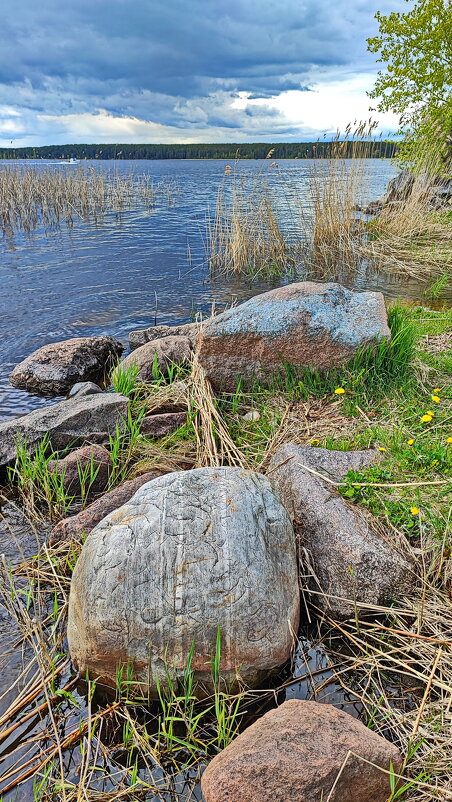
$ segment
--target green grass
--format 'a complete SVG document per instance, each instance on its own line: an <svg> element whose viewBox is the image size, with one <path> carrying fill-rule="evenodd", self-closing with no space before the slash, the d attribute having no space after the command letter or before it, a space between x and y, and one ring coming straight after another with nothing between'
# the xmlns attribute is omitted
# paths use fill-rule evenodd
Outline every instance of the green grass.
<svg viewBox="0 0 452 802"><path fill-rule="evenodd" d="M140 369L139 364L134 364L124 367L119 363L115 368L111 376L111 383L115 392L119 393L129 398L133 396L137 388L138 376Z"/></svg>

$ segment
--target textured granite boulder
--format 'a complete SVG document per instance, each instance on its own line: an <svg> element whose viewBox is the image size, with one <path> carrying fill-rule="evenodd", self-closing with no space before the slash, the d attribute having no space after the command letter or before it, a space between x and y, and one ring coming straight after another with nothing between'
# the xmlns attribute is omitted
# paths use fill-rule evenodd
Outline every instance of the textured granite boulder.
<svg viewBox="0 0 452 802"><path fill-rule="evenodd" d="M91 532L97 524L114 511L130 500L141 486L162 475L160 471L151 471L125 482L97 499L77 514L64 519L57 524L50 533L48 540L50 545L60 544L72 540L77 540Z"/></svg>
<svg viewBox="0 0 452 802"><path fill-rule="evenodd" d="M69 495L79 496L87 493L92 494L101 492L106 489L112 464L111 456L107 449L99 445L85 445L71 452L64 458L57 460L50 460L47 467L51 473L57 473L63 477L64 488Z"/></svg>
<svg viewBox="0 0 452 802"><path fill-rule="evenodd" d="M141 433L147 437L156 439L161 438L177 430L187 422L187 412L170 412L152 415L143 418L141 422Z"/></svg>
<svg viewBox="0 0 452 802"><path fill-rule="evenodd" d="M177 678L182 676L193 643L195 679L208 689L212 690L210 662L214 656L217 632L220 625L222 646L220 672L225 681L234 683L238 671L245 683L253 685L288 660L299 617L299 594L294 531L288 515L267 479L260 474L230 467L206 468L168 474L141 487L129 502L100 522L87 538L72 577L69 606L68 639L72 659L83 676L88 672L114 688L118 663L132 666L135 679L145 684L150 694L156 696L156 679L165 685L168 670Z"/></svg>
<svg viewBox="0 0 452 802"><path fill-rule="evenodd" d="M120 342L111 337L100 336L94 337L76 338L46 345L34 352L13 369L10 379L11 384L18 388L44 395L61 395L69 392L75 383L87 381L103 381L108 375L124 349Z"/></svg>
<svg viewBox="0 0 452 802"><path fill-rule="evenodd" d="M389 181L386 193L383 197L383 203L390 203L404 201L409 197L413 189L415 179L414 174L407 170L403 170L397 175Z"/></svg>
<svg viewBox="0 0 452 802"><path fill-rule="evenodd" d="M132 351L148 342L168 336L187 336L193 341L200 329L200 324L196 322L173 326L163 325L157 325L144 329L131 331L128 336L129 344Z"/></svg>
<svg viewBox="0 0 452 802"><path fill-rule="evenodd" d="M212 760L203 774L201 784L205 802L327 802L386 802L390 794L389 770L392 764L396 771L401 767L402 759L396 746L367 728L347 713L329 705L308 701L290 700L258 719Z"/></svg>
<svg viewBox="0 0 452 802"><path fill-rule="evenodd" d="M16 444L18 440L26 444L28 453L32 454L44 436L49 434L51 444L55 450L61 450L70 445L75 445L81 442L100 443L108 439L108 435L114 433L117 425L122 426L127 413L128 398L116 393L104 393L85 397L75 397L34 411L28 414L0 423L0 467L15 459L16 453Z"/></svg>
<svg viewBox="0 0 452 802"><path fill-rule="evenodd" d="M159 368L162 373L166 373L169 365L174 364L181 365L189 363L192 357L193 347L192 340L186 336L167 336L144 344L133 351L121 362L122 368L127 368L133 365L139 365L139 371L138 377L144 381L151 381L154 377L153 371L156 359Z"/></svg>
<svg viewBox="0 0 452 802"><path fill-rule="evenodd" d="M383 338L390 338L383 295L375 292L354 292L334 283L322 284L303 282L281 287L258 296L205 322L198 337L198 358L214 388L235 391L239 377L246 386L255 378L264 384L271 381L288 364L295 368L307 367L325 369L344 365L361 347L373 345Z"/></svg>
<svg viewBox="0 0 452 802"><path fill-rule="evenodd" d="M103 392L99 386L93 382L87 381L89 382L76 382L70 390L68 394L69 398L76 396L85 396L99 393Z"/></svg>
<svg viewBox="0 0 452 802"><path fill-rule="evenodd" d="M275 452L269 464L269 478L280 494L290 516L295 523L303 553L307 555L312 572L311 587L320 593L314 597L315 604L324 608L334 617L344 617L354 614L355 602L373 605L385 604L396 595L410 592L414 579L411 562L375 531L371 516L362 509L347 502L327 480L340 481L349 470L363 469L382 456L373 450L352 452L330 451L325 449L302 447L288 442ZM324 482L317 473L327 477ZM318 472L313 474L307 468Z"/></svg>

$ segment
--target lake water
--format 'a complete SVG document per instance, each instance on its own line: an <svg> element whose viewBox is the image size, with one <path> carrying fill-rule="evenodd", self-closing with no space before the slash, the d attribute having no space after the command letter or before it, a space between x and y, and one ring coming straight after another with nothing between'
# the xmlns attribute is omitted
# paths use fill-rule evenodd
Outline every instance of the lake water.
<svg viewBox="0 0 452 802"><path fill-rule="evenodd" d="M9 385L8 376L14 366L32 351L47 343L73 337L102 334L114 335L126 343L128 331L157 323L168 324L188 321L197 310L208 312L214 302L220 307L275 285L227 278L210 281L205 261L204 242L208 212L214 207L217 190L224 178L225 161L166 161L85 162L83 166L94 164L98 170L144 173L158 181L173 182L177 189L173 204L160 198L152 212L138 209L107 215L101 224L76 221L72 229L45 231L40 228L29 234L0 235L0 421L49 403L44 399L16 390ZM356 201L364 203L381 195L396 170L392 162L368 159L364 165L366 176ZM382 289L388 297L416 298L420 291L416 285L364 272L353 281L359 288ZM297 190L301 198L307 200L307 185L313 162L288 160L280 163L277 179ZM234 166L235 173L246 176L269 168L269 162L241 161ZM42 162L30 162L26 166L38 170L48 165ZM77 170L72 166L54 165L52 169ZM12 162L0 162L1 170Z"/></svg>

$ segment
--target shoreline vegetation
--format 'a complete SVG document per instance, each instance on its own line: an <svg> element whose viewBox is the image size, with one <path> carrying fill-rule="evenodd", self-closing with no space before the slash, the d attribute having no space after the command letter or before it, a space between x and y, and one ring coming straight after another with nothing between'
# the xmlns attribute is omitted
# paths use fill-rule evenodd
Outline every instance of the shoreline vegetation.
<svg viewBox="0 0 452 802"><path fill-rule="evenodd" d="M292 678L289 667L270 686L254 691L242 687L231 693L221 680L221 632L212 659L213 694L201 702L196 697L192 649L181 682L173 683L169 664L166 688L160 688L158 702L136 697L128 668L119 669L114 695L102 702L102 682L76 677L66 655L65 634L71 576L85 537L42 545L35 554L12 567L3 562L0 578L3 603L17 625L17 641L24 652L24 671L11 704L2 717L0 736L8 761L0 779L0 792L13 792L32 777L34 799L57 802L158 799L176 802L192 798L204 766L244 728L300 681L307 681L307 698L324 700L329 688L340 689L369 728L396 743L404 756L401 770L389 772L389 802L427 802L452 799L450 751L451 704L451 557L450 479L452 467L452 368L450 347L442 341L452 332L452 310L432 311L424 307L398 306L388 309L392 340L373 353L363 353L347 366L322 375L311 371L297 375L290 371L272 386L214 394L196 358L192 366L169 365L163 374L155 360L152 379L142 382L135 367L115 368L112 388L128 395L130 406L125 430L109 440L117 483L154 470L175 471L204 466L237 465L269 475L270 457L286 442L341 452L374 448L382 456L378 465L349 473L336 489L351 507L369 511L384 536L397 548L408 549L415 567L411 593L378 607L355 603L355 615L339 621L323 611L314 594L304 598L304 625L294 646L304 654L304 637L325 654L319 670L305 656ZM64 494L62 476L51 479L49 460L63 457L45 442L33 458L20 449L4 498L26 510L39 544L43 522L66 515L74 502ZM186 411L186 422L157 440L142 433L144 416L162 409ZM92 465L84 475L82 505L96 476ZM20 737L40 721L33 738ZM18 483L19 499L13 493Z"/></svg>

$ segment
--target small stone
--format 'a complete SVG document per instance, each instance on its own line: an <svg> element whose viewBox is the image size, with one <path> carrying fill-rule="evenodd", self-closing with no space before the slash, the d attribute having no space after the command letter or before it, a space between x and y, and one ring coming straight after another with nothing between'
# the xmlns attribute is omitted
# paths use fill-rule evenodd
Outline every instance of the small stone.
<svg viewBox="0 0 452 802"><path fill-rule="evenodd" d="M258 410L252 410L243 415L243 420L246 421L259 421L261 416Z"/></svg>
<svg viewBox="0 0 452 802"><path fill-rule="evenodd" d="M151 415L144 418L141 423L141 433L147 437L158 439L170 434L178 429L187 422L187 413L183 412L175 412L173 413L166 413Z"/></svg>
<svg viewBox="0 0 452 802"><path fill-rule="evenodd" d="M82 511L59 522L51 532L48 541L50 546L78 539L84 535L88 535L101 520L130 500L137 490L143 485L162 475L160 471L151 471L123 483L94 501Z"/></svg>
<svg viewBox="0 0 452 802"><path fill-rule="evenodd" d="M92 494L104 491L108 484L110 471L112 467L111 457L107 449L99 445L87 445L71 452L62 459L49 461L48 468L51 473L57 473L63 477L64 488L69 495L80 496L82 492L82 485L80 480L84 478L84 484L83 491ZM90 476L95 474L95 478L90 485Z"/></svg>
<svg viewBox="0 0 452 802"><path fill-rule="evenodd" d="M390 776L391 764L397 773L402 764L402 758L396 746L369 729L347 713L327 704L291 699L258 719L212 760L204 772L201 782L205 802L323 802L386 802L390 794Z"/></svg>
<svg viewBox="0 0 452 802"><path fill-rule="evenodd" d="M186 336L168 336L146 343L139 347L126 357L121 363L121 368L127 368L133 365L139 365L139 371L138 378L144 381L151 381L155 378L154 373L154 368L156 361L160 371L164 374L166 374L170 365L184 365L190 363L192 356L192 352L193 348L191 339Z"/></svg>
<svg viewBox="0 0 452 802"><path fill-rule="evenodd" d="M98 385L93 382L78 382L69 390L68 397L71 398L77 396L81 397L94 394L101 393L102 389Z"/></svg>
<svg viewBox="0 0 452 802"><path fill-rule="evenodd" d="M11 384L15 387L42 395L56 396L68 393L75 383L87 381L98 382L107 378L124 349L123 345L113 337L99 336L96 337L75 338L60 342L48 344L37 350L15 367L10 377Z"/></svg>
<svg viewBox="0 0 452 802"><path fill-rule="evenodd" d="M130 347L132 351L148 342L170 336L187 336L193 341L200 329L200 324L196 322L173 326L165 325L157 325L144 329L131 331L128 336Z"/></svg>

